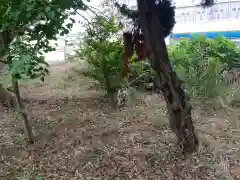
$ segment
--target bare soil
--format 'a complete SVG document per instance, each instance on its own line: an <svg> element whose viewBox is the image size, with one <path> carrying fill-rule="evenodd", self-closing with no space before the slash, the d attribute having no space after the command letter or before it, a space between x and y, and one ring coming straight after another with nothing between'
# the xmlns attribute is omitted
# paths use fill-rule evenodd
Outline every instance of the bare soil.
<svg viewBox="0 0 240 180"><path fill-rule="evenodd" d="M236 180L240 178L240 110L228 107L220 108L215 108L201 104L194 104L194 110L193 114L197 131L200 141L200 146L198 151L190 157L184 157L179 150L173 133L169 130L166 110L164 101L161 95L155 94L135 92L126 107L117 110L111 107L108 100L104 98L102 93L91 88L92 84L90 80L72 72L73 64L61 64L52 66L52 74L42 83L36 80L22 83L21 88L22 96L25 101L26 110L33 125L37 141L34 145L27 144L21 117L14 112L1 109L0 132L0 179L5 180L122 180L205 180Z"/></svg>

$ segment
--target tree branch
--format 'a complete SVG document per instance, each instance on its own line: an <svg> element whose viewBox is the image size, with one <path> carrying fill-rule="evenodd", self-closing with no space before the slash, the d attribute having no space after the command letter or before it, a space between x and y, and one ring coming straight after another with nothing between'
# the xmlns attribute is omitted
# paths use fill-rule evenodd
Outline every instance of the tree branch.
<svg viewBox="0 0 240 180"><path fill-rule="evenodd" d="M99 12L97 13L103 14L101 15L105 17L105 14L99 10L99 9L92 6L88 5L87 9L91 11L95 16L99 16L98 15L94 10L91 9L95 9L95 10Z"/></svg>
<svg viewBox="0 0 240 180"><path fill-rule="evenodd" d="M76 10L75 12L80 16L88 23L85 24L89 27L90 27L90 23L91 24L89 20L84 16Z"/></svg>
<svg viewBox="0 0 240 180"><path fill-rule="evenodd" d="M0 60L0 64L1 63L7 64L7 62L3 60Z"/></svg>

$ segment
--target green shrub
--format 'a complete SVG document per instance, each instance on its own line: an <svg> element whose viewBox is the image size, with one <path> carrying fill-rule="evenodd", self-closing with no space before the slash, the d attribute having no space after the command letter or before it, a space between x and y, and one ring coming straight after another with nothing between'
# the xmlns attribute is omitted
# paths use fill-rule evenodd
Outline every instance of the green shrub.
<svg viewBox="0 0 240 180"><path fill-rule="evenodd" d="M156 84L157 78L156 74L151 68L149 65L145 64L145 62L131 62L129 66L129 83L131 86L135 86L135 87L143 89L154 90Z"/></svg>
<svg viewBox="0 0 240 180"><path fill-rule="evenodd" d="M106 94L112 96L117 90L123 86L123 80L121 76L123 66L122 61L122 57L123 43L121 39L118 35L120 28L116 25L114 16L107 18L101 16L97 16L92 20L91 24L88 24L85 36L84 36L82 45L78 52L79 57L85 59L88 63L88 67L83 73L84 75L89 77L99 82L101 86L106 92Z"/></svg>
<svg viewBox="0 0 240 180"><path fill-rule="evenodd" d="M236 44L222 37L219 37L215 39L208 39L203 36L197 36L189 40L184 40L183 38L180 42L173 46L169 46L169 56L176 71L180 78L185 81L187 87L192 97L201 97L213 98L219 96L222 92L223 88L221 82L221 74L223 70L238 66L240 63L240 51Z"/></svg>

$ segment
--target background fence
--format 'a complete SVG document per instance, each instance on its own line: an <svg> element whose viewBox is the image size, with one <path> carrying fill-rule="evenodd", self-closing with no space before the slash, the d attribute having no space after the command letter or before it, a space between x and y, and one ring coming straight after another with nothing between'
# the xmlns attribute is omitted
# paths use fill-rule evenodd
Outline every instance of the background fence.
<svg viewBox="0 0 240 180"><path fill-rule="evenodd" d="M47 62L52 63L60 61L65 61L76 54L76 51L79 47L80 42L81 38L82 37L80 33L76 34L69 34L68 36L64 37L59 37L57 41L55 42L51 42L51 44L57 49L54 51L50 52L46 54L45 53L45 58Z"/></svg>

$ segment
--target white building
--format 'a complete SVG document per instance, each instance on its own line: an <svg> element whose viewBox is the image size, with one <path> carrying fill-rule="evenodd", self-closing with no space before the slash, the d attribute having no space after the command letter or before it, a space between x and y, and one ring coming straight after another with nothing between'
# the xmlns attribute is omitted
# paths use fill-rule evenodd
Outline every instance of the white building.
<svg viewBox="0 0 240 180"><path fill-rule="evenodd" d="M198 6L199 2L193 1L194 2L185 1L185 4L176 3L176 9L175 14L176 20L176 24L171 35L170 34L170 39L177 40L182 37L185 38L190 38L194 34L203 34L210 38L215 38L219 35L225 36L227 38L236 41L240 45L240 0L218 0L212 7L203 9L205 8Z"/></svg>

